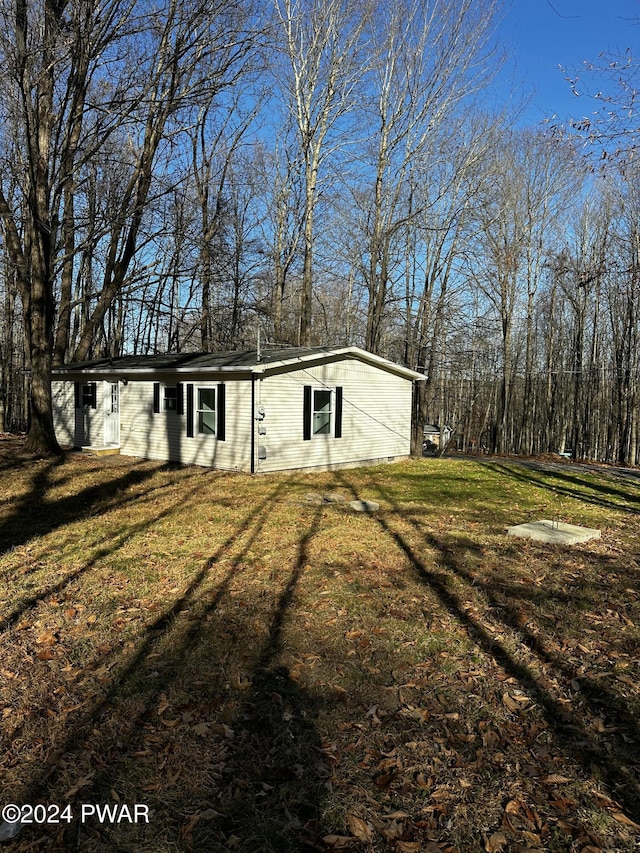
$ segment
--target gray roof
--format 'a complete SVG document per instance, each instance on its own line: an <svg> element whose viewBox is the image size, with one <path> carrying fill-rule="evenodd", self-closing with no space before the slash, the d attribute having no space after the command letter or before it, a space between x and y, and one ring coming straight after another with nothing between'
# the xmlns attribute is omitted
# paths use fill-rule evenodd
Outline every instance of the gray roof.
<svg viewBox="0 0 640 853"><path fill-rule="evenodd" d="M349 358L355 358L411 379L424 379L425 377L408 368L394 363L356 347L263 347L258 358L257 350L238 350L213 353L190 353L147 355L133 355L111 358L106 358L74 363L54 368L53 375L58 376L75 373L124 374L163 372L217 371L246 373L264 372L267 368L283 367L293 369L298 365Z"/></svg>
<svg viewBox="0 0 640 853"><path fill-rule="evenodd" d="M268 364L318 354L327 354L332 351L327 348L270 348L264 347L259 360L256 350L237 350L208 353L199 352L191 353L144 355L129 355L118 357L98 359L74 363L56 368L56 372L68 372L93 370L102 372L113 370L174 370L180 368L206 369L217 370L227 368L249 369L260 363Z"/></svg>

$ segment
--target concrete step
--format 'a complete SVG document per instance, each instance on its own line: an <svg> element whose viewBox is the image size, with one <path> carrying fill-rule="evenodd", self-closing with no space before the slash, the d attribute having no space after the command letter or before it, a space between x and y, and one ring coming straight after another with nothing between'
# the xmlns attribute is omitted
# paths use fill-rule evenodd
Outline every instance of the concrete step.
<svg viewBox="0 0 640 853"><path fill-rule="evenodd" d="M120 455L120 446L86 446L81 448L82 452L91 455L97 456Z"/></svg>

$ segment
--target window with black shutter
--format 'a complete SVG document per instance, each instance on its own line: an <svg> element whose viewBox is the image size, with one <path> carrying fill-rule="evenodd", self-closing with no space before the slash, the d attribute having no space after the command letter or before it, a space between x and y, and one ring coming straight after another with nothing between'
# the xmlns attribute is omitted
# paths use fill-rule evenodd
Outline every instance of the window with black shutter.
<svg viewBox="0 0 640 853"><path fill-rule="evenodd" d="M97 407L97 382L90 382L82 385L81 390L81 406L96 409Z"/></svg>
<svg viewBox="0 0 640 853"><path fill-rule="evenodd" d="M226 404L225 383L220 383L216 385L199 386L187 385L187 435L192 438L194 434L206 436L215 436L218 441L224 441L226 437Z"/></svg>
<svg viewBox="0 0 640 853"><path fill-rule="evenodd" d="M342 438L343 412L343 389L339 386L333 388L323 387L303 386L303 440L310 440L314 437L328 436L326 437Z"/></svg>

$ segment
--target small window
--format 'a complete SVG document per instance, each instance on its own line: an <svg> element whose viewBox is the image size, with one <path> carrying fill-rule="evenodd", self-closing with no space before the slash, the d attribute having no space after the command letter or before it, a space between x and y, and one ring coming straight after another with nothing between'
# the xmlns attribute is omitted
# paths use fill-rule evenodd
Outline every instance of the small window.
<svg viewBox="0 0 640 853"><path fill-rule="evenodd" d="M313 435L331 435L331 391L324 389L314 389L313 396L313 412L312 429Z"/></svg>
<svg viewBox="0 0 640 853"><path fill-rule="evenodd" d="M97 404L96 401L96 383L93 382L82 384L81 397L82 406L95 409Z"/></svg>
<svg viewBox="0 0 640 853"><path fill-rule="evenodd" d="M216 435L216 416L215 399L216 393L215 388L197 388L197 425L198 433L206 435Z"/></svg>
<svg viewBox="0 0 640 853"><path fill-rule="evenodd" d="M177 390L176 386L164 386L163 405L163 411L176 412L177 410Z"/></svg>

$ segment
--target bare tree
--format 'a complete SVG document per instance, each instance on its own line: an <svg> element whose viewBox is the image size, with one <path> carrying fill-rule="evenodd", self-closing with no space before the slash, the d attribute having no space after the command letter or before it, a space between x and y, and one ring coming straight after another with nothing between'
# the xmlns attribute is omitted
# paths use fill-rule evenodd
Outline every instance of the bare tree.
<svg viewBox="0 0 640 853"><path fill-rule="evenodd" d="M375 61L368 79L367 106L371 119L365 123L372 128L368 162L363 172L363 180L370 183L371 191L360 197L365 206L362 218L366 230L368 264L365 275L369 298L366 347L373 352L378 351L392 272L391 265L403 232L411 217L421 215L421 199L413 191L416 172L424 183L430 180L430 166L442 156L438 149L445 123L452 121L461 101L475 93L497 69L498 60L491 42L497 6L494 0L433 0L427 4L420 0L403 0L394 4L381 3L372 17L372 41L375 46Z"/></svg>
<svg viewBox="0 0 640 853"><path fill-rule="evenodd" d="M289 300L293 274L300 266L300 251L304 226L304 190L299 150L286 126L276 140L273 151L263 151L258 163L264 188L262 194L265 211L261 219L261 228L264 242L268 249L271 261L271 278L269 293L269 310L272 320L274 339L279 342L294 343L298 339L299 327L294 332L286 306Z"/></svg>
<svg viewBox="0 0 640 853"><path fill-rule="evenodd" d="M452 122L447 129L440 128L441 148L449 153L447 158L425 165L426 175L416 168L414 176L416 201L419 211L405 229L412 246L413 263L406 268L412 273L405 276L405 364L425 372L426 380L415 387L413 454L422 454L422 428L427 419L442 423L445 419L442 403L442 390L445 377L444 358L447 334L455 329L465 301L460 299L460 290L466 287L463 272L470 232L475 222L473 211L486 178L484 165L501 129L496 120L484 117L475 121L467 118L461 123Z"/></svg>
<svg viewBox="0 0 640 853"><path fill-rule="evenodd" d="M216 281L215 267L223 253L224 233L232 207L237 212L239 185L233 186L233 177L240 159L237 152L259 108L259 99L250 110L242 110L241 103L242 90L238 86L222 108L211 102L201 109L196 124L190 132L191 142L191 177L195 193L197 214L194 224L197 236L198 259L196 273L201 285L201 304L200 343L203 351L209 351L214 346L213 315L213 292ZM238 315L233 311L231 339L235 339L238 331ZM238 281L239 270L227 267L227 272ZM228 329L227 317L223 322ZM236 289L236 309L238 290Z"/></svg>
<svg viewBox="0 0 640 853"><path fill-rule="evenodd" d="M314 218L320 192L321 172L328 158L338 146L341 120L353 110L357 85L364 71L362 33L368 12L367 4L353 4L343 0L273 0L279 60L276 65L276 82L286 111L293 116L304 179L303 226L303 265L298 343L307 346L311 341L314 233Z"/></svg>
<svg viewBox="0 0 640 853"><path fill-rule="evenodd" d="M2 28L0 55L4 70L0 104L12 136L3 140L5 159L0 188L0 220L23 305L25 336L31 374L31 419L27 448L47 452L59 452L53 428L50 380L57 308L59 312L58 358L67 347L71 317L72 276L78 248L75 244L75 216L83 174L113 137L122 140L121 157L128 173L105 238L103 279L74 352L75 359L84 359L113 302L125 282L130 265L137 252L143 218L148 205L158 157L167 137L178 129L177 113L194 107L198 99L228 85L248 46L236 8L227 3L183 2L168 0L153 8L133 0L15 0L15 5L6 1L0 9ZM17 191L11 196L4 175L16 176Z"/></svg>
<svg viewBox="0 0 640 853"><path fill-rule="evenodd" d="M596 158L611 159L623 163L639 149L640 123L638 119L638 104L640 100L640 63L630 47L623 53L603 52L596 61L585 60L580 70L565 70L566 78L574 95L580 98L580 105L588 105L581 115L570 122L571 128L585 144L589 154L595 153ZM637 26L640 22L637 17L634 22Z"/></svg>

